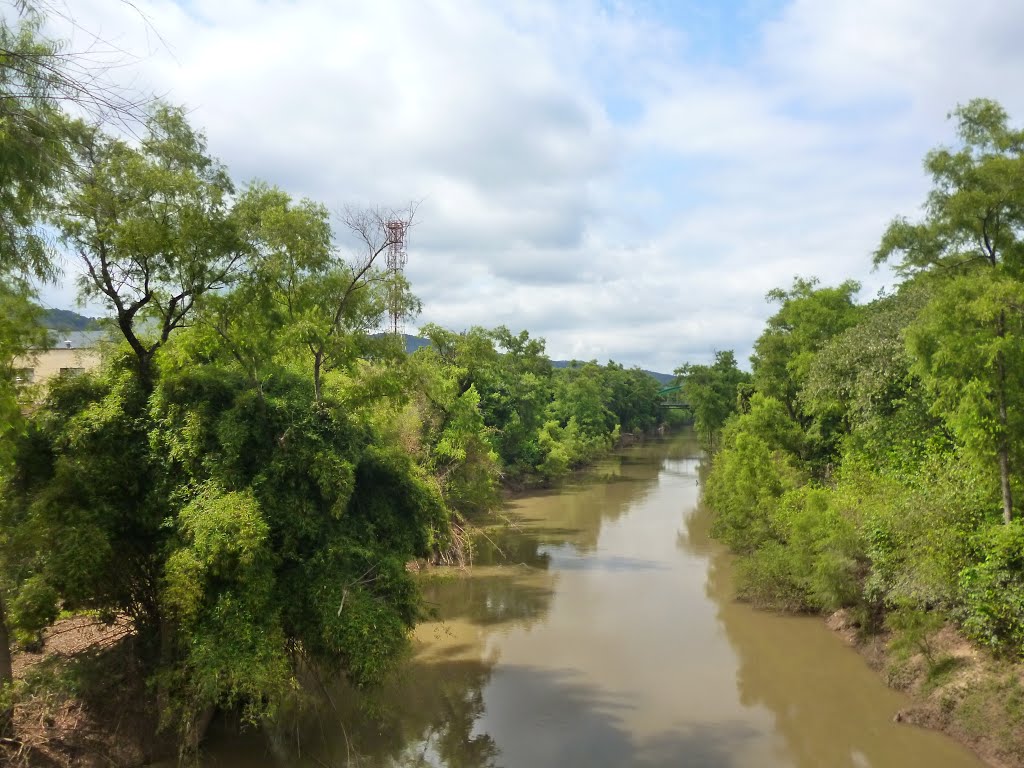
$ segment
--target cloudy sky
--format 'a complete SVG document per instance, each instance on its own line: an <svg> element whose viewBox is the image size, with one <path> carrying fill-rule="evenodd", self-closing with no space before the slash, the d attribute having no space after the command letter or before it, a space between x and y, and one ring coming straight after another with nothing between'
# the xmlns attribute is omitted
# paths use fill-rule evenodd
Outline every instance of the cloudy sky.
<svg viewBox="0 0 1024 768"><path fill-rule="evenodd" d="M889 278L870 269L870 255L887 221L898 213L915 215L928 185L920 161L929 147L952 141L948 110L977 95L994 98L1023 120L1024 3L1001 0L593 0L538 1L384 0L67 0L79 28L52 27L80 50L95 33L135 57L116 77L185 105L238 182L263 179L337 209L346 204L399 205L420 199L419 223L410 237L408 275L425 308L419 322L436 322L452 328L502 324L546 337L552 358L610 359L664 371L732 347L744 359L771 310L763 294L801 274L832 282L855 276L870 299ZM71 289L54 288L44 296L54 306L71 306Z"/></svg>

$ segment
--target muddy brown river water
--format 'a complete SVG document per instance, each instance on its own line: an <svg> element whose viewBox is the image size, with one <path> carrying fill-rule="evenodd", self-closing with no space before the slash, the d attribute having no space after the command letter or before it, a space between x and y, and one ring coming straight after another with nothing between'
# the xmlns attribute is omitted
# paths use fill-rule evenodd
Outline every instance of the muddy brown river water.
<svg viewBox="0 0 1024 768"><path fill-rule="evenodd" d="M709 539L707 514L698 507L700 451L692 436L686 435L623 451L558 491L532 494L511 501L496 519L506 522L479 544L473 569L434 571L423 582L437 618L417 628L413 656L393 681L369 697L329 684L330 696L295 719L287 744L271 751L262 735L213 731L205 766L432 766L449 768L579 766L810 768L979 768L983 763L945 736L892 722L894 713L909 702L886 686L820 619L776 616L733 602L729 555Z"/></svg>

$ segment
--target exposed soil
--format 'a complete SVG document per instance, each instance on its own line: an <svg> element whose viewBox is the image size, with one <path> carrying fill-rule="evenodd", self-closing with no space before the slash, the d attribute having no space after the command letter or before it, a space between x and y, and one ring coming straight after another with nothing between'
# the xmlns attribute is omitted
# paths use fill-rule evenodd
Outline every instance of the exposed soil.
<svg viewBox="0 0 1024 768"><path fill-rule="evenodd" d="M14 766L46 766L50 768L90 767L135 767L174 753L174 744L167 739L156 736L157 721L155 704L145 684L136 652L135 639L123 620L108 626L89 616L77 616L60 621L46 633L43 653L18 652L13 660L17 690L14 737L0 743L0 764Z"/></svg>
<svg viewBox="0 0 1024 768"><path fill-rule="evenodd" d="M883 676L891 687L905 691L912 697L913 703L895 715L895 721L941 731L968 747L993 768L1024 768L1024 669L1019 665L998 660L969 642L951 626L946 626L929 640L929 660L922 651L908 656L895 653L890 648L890 637L885 634L862 638L846 611L840 611L827 618L827 625L861 653L869 665Z"/></svg>

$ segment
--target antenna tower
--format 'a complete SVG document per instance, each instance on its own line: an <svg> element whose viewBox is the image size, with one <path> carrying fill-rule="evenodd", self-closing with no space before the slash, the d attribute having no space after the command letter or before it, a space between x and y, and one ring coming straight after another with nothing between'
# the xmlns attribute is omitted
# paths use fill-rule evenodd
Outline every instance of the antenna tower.
<svg viewBox="0 0 1024 768"><path fill-rule="evenodd" d="M390 220L384 223L387 231L388 247L386 257L386 267L389 274L392 278L402 277L408 258L406 247L406 235L408 227L408 222L401 220ZM402 304L403 292L396 279L394 280L389 291L388 302L391 332L398 336L402 331L402 320L405 313Z"/></svg>

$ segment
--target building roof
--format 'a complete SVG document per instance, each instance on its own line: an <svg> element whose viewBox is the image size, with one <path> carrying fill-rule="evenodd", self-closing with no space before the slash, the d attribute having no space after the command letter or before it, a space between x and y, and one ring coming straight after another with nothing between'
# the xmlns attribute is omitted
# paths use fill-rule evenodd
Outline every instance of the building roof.
<svg viewBox="0 0 1024 768"><path fill-rule="evenodd" d="M70 348L75 349L84 349L97 347L103 341L109 338L109 332L104 330L88 331L63 331L49 330L50 340L47 348L54 349Z"/></svg>

